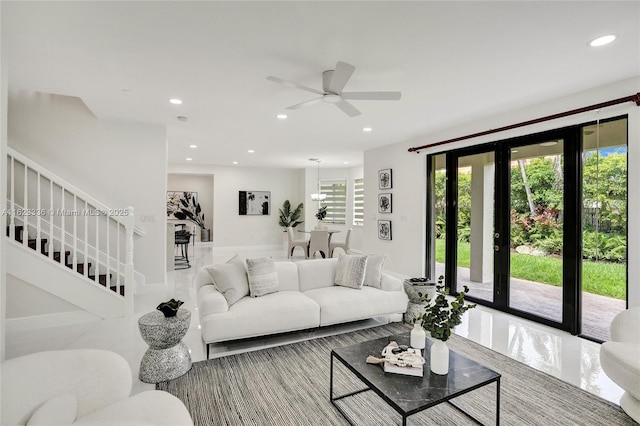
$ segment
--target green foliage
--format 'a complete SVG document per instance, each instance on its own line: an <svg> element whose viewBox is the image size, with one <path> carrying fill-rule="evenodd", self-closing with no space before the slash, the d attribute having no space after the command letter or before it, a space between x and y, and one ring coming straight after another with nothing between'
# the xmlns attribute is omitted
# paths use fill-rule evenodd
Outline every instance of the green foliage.
<svg viewBox="0 0 640 426"><path fill-rule="evenodd" d="M205 222L204 213L202 212L200 204L196 202L195 197L191 197L190 202L183 198L180 199L181 203L180 211L176 211L174 215L177 219L184 220L189 220L193 222L203 229L205 228Z"/></svg>
<svg viewBox="0 0 640 426"><path fill-rule="evenodd" d="M583 258L596 261L626 262L627 258L627 251L626 238L624 235L612 234L606 234L599 232L583 231Z"/></svg>
<svg viewBox="0 0 640 426"><path fill-rule="evenodd" d="M289 200L285 200L283 204L282 208L279 209L280 216L279 217L279 225L284 228L291 227L295 227L300 224L305 221L299 221L303 208L303 203L301 203L297 206L295 210L291 210L291 205Z"/></svg>
<svg viewBox="0 0 640 426"><path fill-rule="evenodd" d="M317 214L316 212L315 216L318 220L322 220L326 217L327 213L327 206L323 206L319 208Z"/></svg>
<svg viewBox="0 0 640 426"><path fill-rule="evenodd" d="M445 295L449 293L449 289L443 287L442 282L445 276L440 276L438 280L437 295L434 300L430 300L426 294L423 299L426 303L425 312L420 315L416 320L421 322L422 327L427 331L431 333L431 337L437 339L444 341L448 340L451 334L451 330L461 323L462 315L468 310L476 307L475 304L465 304L464 297L469 292L469 288L465 286L463 291L458 294L456 298L449 303Z"/></svg>

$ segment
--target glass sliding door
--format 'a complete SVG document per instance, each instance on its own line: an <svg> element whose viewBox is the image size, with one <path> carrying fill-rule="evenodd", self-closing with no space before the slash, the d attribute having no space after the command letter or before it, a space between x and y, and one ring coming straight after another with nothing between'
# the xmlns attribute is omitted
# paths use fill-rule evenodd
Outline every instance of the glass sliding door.
<svg viewBox="0 0 640 426"><path fill-rule="evenodd" d="M614 316L626 308L627 286L627 119L623 118L584 126L582 130L582 245L582 268L581 307L582 335L598 340L610 340L609 326Z"/></svg>
<svg viewBox="0 0 640 426"><path fill-rule="evenodd" d="M494 231L494 193L495 159L494 152L487 152L458 157L457 177L457 291L462 291L464 285L469 286L468 296L489 302L494 302L494 273L493 269L494 257L493 235Z"/></svg>
<svg viewBox="0 0 640 426"><path fill-rule="evenodd" d="M510 148L510 250L509 298L508 307L560 323L563 319L563 246L564 240L563 229L564 169L564 140L554 138L527 145Z"/></svg>

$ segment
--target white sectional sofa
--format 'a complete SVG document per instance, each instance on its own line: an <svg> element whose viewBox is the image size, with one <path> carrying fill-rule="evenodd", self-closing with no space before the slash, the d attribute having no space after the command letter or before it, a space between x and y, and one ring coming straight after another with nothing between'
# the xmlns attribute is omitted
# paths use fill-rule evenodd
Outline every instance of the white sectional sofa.
<svg viewBox="0 0 640 426"><path fill-rule="evenodd" d="M361 286L353 282L359 279L359 274L348 269L345 274L339 263L353 255L338 259L305 260L297 262L284 261L274 262L277 287L267 294L255 298L252 288L229 297L229 280L242 281L244 259L236 257L225 264L204 267L199 270L196 277L196 286L198 294L198 307L203 341L207 346L207 358L209 358L209 344L213 343L312 328L382 316L405 313L408 302L401 280L382 272L382 262L385 256L368 257L364 279ZM343 274L336 279L336 271ZM251 282L251 271L247 280ZM336 285L342 279L343 285Z"/></svg>

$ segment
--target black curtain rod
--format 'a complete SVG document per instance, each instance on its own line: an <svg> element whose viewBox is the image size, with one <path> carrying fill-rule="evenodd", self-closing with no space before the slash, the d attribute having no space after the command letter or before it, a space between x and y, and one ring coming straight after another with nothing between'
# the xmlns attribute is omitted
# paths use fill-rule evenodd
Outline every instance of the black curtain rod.
<svg viewBox="0 0 640 426"><path fill-rule="evenodd" d="M543 122L576 114L628 102L635 102L637 106L640 106L640 92L633 95L572 110L559 113L531 120L494 129L484 131L464 136L433 143L416 147L412 147L407 150L410 152L415 152L419 154L420 150L459 141L487 135Z"/></svg>

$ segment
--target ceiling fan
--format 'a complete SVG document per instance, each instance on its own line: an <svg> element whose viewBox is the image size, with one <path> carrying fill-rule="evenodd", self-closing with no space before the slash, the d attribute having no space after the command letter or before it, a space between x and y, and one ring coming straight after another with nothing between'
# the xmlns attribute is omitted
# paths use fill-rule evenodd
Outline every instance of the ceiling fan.
<svg viewBox="0 0 640 426"><path fill-rule="evenodd" d="M362 113L346 100L399 100L402 92L392 91L343 92L342 91L354 72L355 67L344 62L338 61L334 70L327 70L322 73L323 90L315 89L276 77L272 76L267 77L268 80L288 86L296 88L320 95L320 97L287 107L287 109L294 110L313 105L322 101L333 104L350 117L358 116Z"/></svg>

